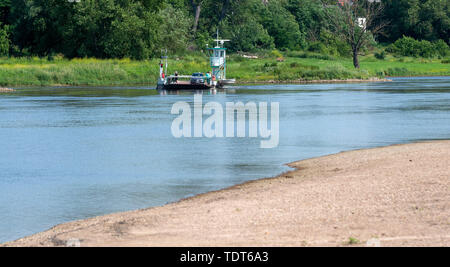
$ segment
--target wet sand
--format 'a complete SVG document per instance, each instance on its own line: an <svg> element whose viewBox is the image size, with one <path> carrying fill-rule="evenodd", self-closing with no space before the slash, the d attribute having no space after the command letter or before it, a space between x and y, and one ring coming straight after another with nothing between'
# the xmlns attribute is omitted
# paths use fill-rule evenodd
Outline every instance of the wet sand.
<svg viewBox="0 0 450 267"><path fill-rule="evenodd" d="M9 246L65 246L68 242L74 245L74 239L80 240L80 246L344 246L355 245L364 246L369 239L382 246L450 246L450 141L427 142L345 152L333 155L300 161L289 164L295 170L276 177L249 182L219 191L204 194L160 207L109 215L63 224L41 233L12 242L3 244Z"/></svg>

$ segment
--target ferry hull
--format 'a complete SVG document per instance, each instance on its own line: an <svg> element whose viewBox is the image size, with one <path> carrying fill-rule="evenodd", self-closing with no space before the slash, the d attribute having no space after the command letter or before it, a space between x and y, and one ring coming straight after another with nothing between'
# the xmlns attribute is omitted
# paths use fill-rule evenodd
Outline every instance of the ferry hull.
<svg viewBox="0 0 450 267"><path fill-rule="evenodd" d="M158 83L157 88L159 90L207 90L215 88L215 86L214 85L200 84L194 84L187 82L180 81L177 83L169 83L171 84Z"/></svg>

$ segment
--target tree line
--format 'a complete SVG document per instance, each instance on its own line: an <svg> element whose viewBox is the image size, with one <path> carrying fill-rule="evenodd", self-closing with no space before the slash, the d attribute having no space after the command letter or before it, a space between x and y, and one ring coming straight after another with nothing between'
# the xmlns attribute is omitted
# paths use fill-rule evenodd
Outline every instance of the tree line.
<svg viewBox="0 0 450 267"><path fill-rule="evenodd" d="M202 50L208 43L213 44L212 39L218 29L221 36L231 40L228 48L232 51L253 52L263 50L307 50L344 56L350 56L355 52L351 44L339 34L339 23L331 19L329 12L338 6L338 0L145 0L0 0L0 54L4 56L51 56L60 53L69 58L81 57L145 59L158 56L161 48L166 48L172 53L182 53L188 50ZM374 25L387 22L383 29L363 38L380 43L393 43L404 36L408 36L418 40L450 42L450 0L382 0L383 10L374 20Z"/></svg>

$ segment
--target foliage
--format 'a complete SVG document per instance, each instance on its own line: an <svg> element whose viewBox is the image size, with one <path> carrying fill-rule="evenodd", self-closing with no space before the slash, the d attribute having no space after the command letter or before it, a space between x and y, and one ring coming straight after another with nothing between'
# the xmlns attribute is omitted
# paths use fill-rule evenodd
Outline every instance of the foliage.
<svg viewBox="0 0 450 267"><path fill-rule="evenodd" d="M159 49L167 48L172 53L180 54L185 53L187 49L201 51L207 44L211 44L218 28L221 37L232 40L227 45L230 51L256 52L273 50L288 51L300 50L335 57L347 57L352 55L352 48L344 37L338 33L336 26L326 13L333 10L339 11L337 0L204 0L84 0L80 1L54 0L0 0L0 22L8 31L2 30L3 52L9 44L9 54L17 56L51 56L59 53L69 58L82 57L147 59L159 55ZM376 18L373 22L389 21L389 26L382 32L375 34L375 40L391 43L405 35L420 40L429 40L442 58L448 49L442 42L449 43L450 30L450 2L446 0L382 0L385 8L381 17ZM363 34L364 42L372 43L374 39L372 34ZM350 22L363 15L363 9L358 9ZM200 16L195 32L193 28L196 14ZM421 51L423 55L429 56L428 52ZM429 45L424 42L422 46Z"/></svg>
<svg viewBox="0 0 450 267"><path fill-rule="evenodd" d="M295 18L288 10L283 7L279 1L275 0L269 2L268 6L260 8L262 16L261 21L262 25L266 28L269 35L273 37L274 41L276 47L280 49L297 49L305 46L305 34L301 32Z"/></svg>
<svg viewBox="0 0 450 267"><path fill-rule="evenodd" d="M10 11L11 5L11 0L0 0L0 23L5 24L7 24Z"/></svg>
<svg viewBox="0 0 450 267"><path fill-rule="evenodd" d="M440 39L441 40L437 40L439 41L434 42L434 47L435 51L438 55L439 56L444 57L448 55L450 55L450 49L446 42Z"/></svg>
<svg viewBox="0 0 450 267"><path fill-rule="evenodd" d="M84 0L74 6L73 19L73 23L67 24L64 34L65 45L62 50L69 58L78 57L119 58L130 57L136 59L144 59L156 54L157 47L154 41L158 36L158 27L159 19L154 12L148 11L141 2L132 2L119 4L111 0Z"/></svg>
<svg viewBox="0 0 450 267"><path fill-rule="evenodd" d="M382 51L374 53L375 58L379 59L380 60L385 60L386 56L386 54L385 50L382 50Z"/></svg>
<svg viewBox="0 0 450 267"><path fill-rule="evenodd" d="M224 36L231 41L227 47L229 47L230 51L239 51L254 52L262 49L266 50L275 48L274 39L269 33L267 29L262 24L257 17L249 14L249 12L254 13L258 12L258 9L262 8L260 1L247 1L241 5L241 9L236 9L234 14L225 18L221 23L220 26L221 35Z"/></svg>
<svg viewBox="0 0 450 267"><path fill-rule="evenodd" d="M181 53L186 50L189 36L190 28L192 24L192 20L186 13L179 9L177 9L170 5L167 5L165 9L163 9L159 12L160 22L159 34L158 43L163 44L170 52L175 53Z"/></svg>
<svg viewBox="0 0 450 267"><path fill-rule="evenodd" d="M2 26L0 23L0 56L8 56L9 54L10 46L9 31L9 27L7 26Z"/></svg>
<svg viewBox="0 0 450 267"><path fill-rule="evenodd" d="M401 56L423 57L428 58L439 56L444 57L450 52L449 47L445 42L441 40L433 43L426 40L422 40L420 41L413 38L404 36L403 38L399 39L388 48L389 52L391 52Z"/></svg>
<svg viewBox="0 0 450 267"><path fill-rule="evenodd" d="M270 55L274 58L283 58L283 56L281 52L275 49L276 50L272 50L270 53Z"/></svg>
<svg viewBox="0 0 450 267"><path fill-rule="evenodd" d="M327 8L325 13L330 22L330 31L340 38L340 40L346 42L349 47L351 47L352 56L355 68L360 68L359 59L359 54L369 46L375 43L373 35L381 31L386 24L386 22L379 20L384 8L383 4L372 1L370 2L363 0L353 0L350 4L349 2L333 7Z"/></svg>
<svg viewBox="0 0 450 267"><path fill-rule="evenodd" d="M308 40L314 41L318 41L320 39L320 35L323 29L327 27L327 22L323 6L320 0L311 0L307 1L301 0L288 0L286 8L293 14L299 26L300 32L304 34Z"/></svg>
<svg viewBox="0 0 450 267"><path fill-rule="evenodd" d="M435 41L441 39L449 43L450 29L450 1L446 0L382 0L386 7L383 18L390 21L390 27L386 28L385 34L379 36L379 39L384 42L393 42L405 35L410 36L416 39L424 39L430 41Z"/></svg>
<svg viewBox="0 0 450 267"><path fill-rule="evenodd" d="M11 12L10 19L12 22L12 36L13 41L21 50L24 49L32 54L45 55L57 51L61 51L64 45L63 34L66 26L72 19L71 12L74 4L67 1L49 0L18 0L11 3Z"/></svg>
<svg viewBox="0 0 450 267"><path fill-rule="evenodd" d="M251 52L263 49L273 49L275 46L273 38L269 34L265 28L253 18L249 17L247 22L233 27L225 27L224 32L231 40L230 51L247 51Z"/></svg>
<svg viewBox="0 0 450 267"><path fill-rule="evenodd" d="M11 13L14 42L22 50L41 56L54 53L62 53L70 58L79 57L118 58L129 57L137 59L148 58L156 54L158 44L160 19L156 12L161 4L160 0L142 0L138 1L126 0L85 0L77 2L54 0L17 0L12 3ZM185 19L179 21L185 24Z"/></svg>
<svg viewBox="0 0 450 267"><path fill-rule="evenodd" d="M323 30L320 34L318 41L310 42L307 48L308 51L322 54L327 55L338 56L343 57L347 57L351 56L351 47L345 42L338 38L333 34L326 30Z"/></svg>

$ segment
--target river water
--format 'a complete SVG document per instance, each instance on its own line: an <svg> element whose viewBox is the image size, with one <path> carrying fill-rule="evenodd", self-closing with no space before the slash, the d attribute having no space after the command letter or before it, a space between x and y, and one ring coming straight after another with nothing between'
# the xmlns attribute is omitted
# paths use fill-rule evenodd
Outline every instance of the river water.
<svg viewBox="0 0 450 267"><path fill-rule="evenodd" d="M271 149L260 149L261 138L174 138L171 132L171 123L178 116L171 114L172 105L179 100L193 104L194 92L181 92L174 94L161 94L147 87L134 87L82 88L78 87L18 88L16 92L0 94L0 242L12 240L44 230L60 223L116 212L161 205L200 193L223 188L250 180L276 175L289 169L282 164L294 161L349 150L422 140L450 138L450 77L433 78L395 78L393 82L350 84L283 85L264 85L236 86L225 92L203 92L203 102L280 102L279 146Z"/></svg>

